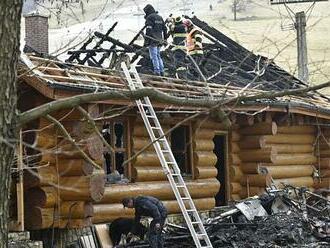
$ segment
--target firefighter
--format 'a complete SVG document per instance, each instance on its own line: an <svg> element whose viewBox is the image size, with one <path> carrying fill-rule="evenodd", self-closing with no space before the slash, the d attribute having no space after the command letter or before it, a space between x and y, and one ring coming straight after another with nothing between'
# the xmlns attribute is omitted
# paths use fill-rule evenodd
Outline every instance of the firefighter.
<svg viewBox="0 0 330 248"><path fill-rule="evenodd" d="M183 23L183 17L179 16L177 17L172 18L171 24L169 26L170 32L173 39L173 45L172 49L174 60L174 64L176 71L176 77L181 79L185 79L186 77L186 67L185 63L186 53L186 48L185 44L186 40L186 31L185 27Z"/></svg>
<svg viewBox="0 0 330 248"><path fill-rule="evenodd" d="M200 67L201 63L203 59L203 43L202 45L203 37L202 32L195 27L191 21L191 20L188 19L184 21L184 23L187 34L186 43L186 47L188 56L191 60L192 58L196 64L196 65L193 64L191 67L192 74L194 78L195 79L200 80L201 76L196 66Z"/></svg>
<svg viewBox="0 0 330 248"><path fill-rule="evenodd" d="M153 66L153 71L155 75L159 75L164 76L164 66L163 61L160 54L160 49L164 42L167 37L167 31L165 23L162 17L156 12L154 8L151 4L147 4L144 8L145 16L146 22L145 20L146 29L144 47L148 47L150 56Z"/></svg>
<svg viewBox="0 0 330 248"><path fill-rule="evenodd" d="M164 248L164 239L162 235L162 231L167 215L167 210L161 201L156 198L149 196L140 196L136 197L132 197L124 198L122 201L123 206L129 208L135 208L135 225L138 225L142 216L152 217L153 219L150 225L149 236L149 243L150 247L155 248Z"/></svg>

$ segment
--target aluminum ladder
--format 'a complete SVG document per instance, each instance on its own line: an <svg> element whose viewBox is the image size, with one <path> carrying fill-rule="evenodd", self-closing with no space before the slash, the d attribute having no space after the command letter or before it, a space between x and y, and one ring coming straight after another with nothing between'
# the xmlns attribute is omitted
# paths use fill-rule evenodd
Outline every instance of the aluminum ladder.
<svg viewBox="0 0 330 248"><path fill-rule="evenodd" d="M149 97L144 97L135 101L154 147L163 169L167 177L183 215L192 237L197 248L213 248L212 244L205 229L186 185L184 181L170 146L168 142L151 103ZM129 70L124 62L121 65L121 66L127 80L129 88L133 91L138 89L145 88L135 67L133 67Z"/></svg>

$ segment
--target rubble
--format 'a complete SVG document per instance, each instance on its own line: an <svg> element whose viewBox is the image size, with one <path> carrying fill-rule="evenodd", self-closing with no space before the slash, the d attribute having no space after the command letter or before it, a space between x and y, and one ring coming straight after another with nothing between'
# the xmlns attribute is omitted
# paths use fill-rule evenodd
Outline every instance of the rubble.
<svg viewBox="0 0 330 248"><path fill-rule="evenodd" d="M297 188L290 186L285 186L283 190L268 190L266 194L262 196L244 200L235 205L218 208L215 216L204 221L204 224L214 247L254 248L259 247L267 248L272 247L330 247L330 202L324 195L330 192L322 192L323 196L309 191L304 188ZM168 224L165 231L165 247L195 247L186 227ZM148 247L147 241L137 241L121 247Z"/></svg>

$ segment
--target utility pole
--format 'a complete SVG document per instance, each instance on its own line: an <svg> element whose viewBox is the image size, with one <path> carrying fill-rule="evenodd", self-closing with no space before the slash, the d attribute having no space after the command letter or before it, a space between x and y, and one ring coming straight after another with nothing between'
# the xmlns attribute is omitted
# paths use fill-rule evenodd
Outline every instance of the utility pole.
<svg viewBox="0 0 330 248"><path fill-rule="evenodd" d="M306 35L306 16L304 11L295 14L295 27L297 34L297 44L298 64L298 78L304 82L308 82L309 78L308 67L307 46Z"/></svg>
<svg viewBox="0 0 330 248"><path fill-rule="evenodd" d="M238 0L234 0L233 5L234 20L235 22L237 19L237 10Z"/></svg>
<svg viewBox="0 0 330 248"><path fill-rule="evenodd" d="M305 11L295 13L288 5L291 4L307 3L311 3L311 5L306 12L310 12L311 13L317 1L318 2L325 2L329 0L270 0L270 5L284 5L289 14L292 19L297 35L297 55L298 77L302 82L308 83L309 79L308 64L307 50L306 29L307 22L306 19L306 15ZM296 19L293 19L293 15L294 17Z"/></svg>

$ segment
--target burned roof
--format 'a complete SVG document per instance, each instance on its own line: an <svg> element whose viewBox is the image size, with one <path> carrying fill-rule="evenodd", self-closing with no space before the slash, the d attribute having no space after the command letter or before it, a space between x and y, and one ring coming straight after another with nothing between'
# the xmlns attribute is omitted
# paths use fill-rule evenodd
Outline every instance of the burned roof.
<svg viewBox="0 0 330 248"><path fill-rule="evenodd" d="M66 97L85 93L111 91L121 92L130 91L122 72L88 66L67 63L56 60L47 59L30 55L22 54L20 62L20 79L40 92L47 97L53 99L58 99ZM210 89L213 99L222 101L234 99L244 96L253 96L270 92L258 89L249 89L235 86L212 83L205 84L204 82L192 81L141 74L142 81L145 87L150 87L173 96L184 99L209 99L210 97L207 87ZM328 100L316 94L313 94L307 98L306 96L286 96L267 98L261 97L255 100L235 102L234 106L229 106L232 110L257 111L275 111L299 113L327 118L330 118L330 105ZM123 98L123 101L110 101L108 103L122 105L132 101ZM173 108L180 108L180 106L173 106Z"/></svg>
<svg viewBox="0 0 330 248"><path fill-rule="evenodd" d="M203 33L205 38L204 49L204 58L201 64L201 69L207 79L211 83L241 87L245 87L263 90L275 90L294 89L307 86L295 77L278 66L271 60L263 56L254 54L221 32L195 16L191 18L187 16ZM137 33L130 42L126 44L112 36L112 32L116 28L117 22L104 34L97 32L77 50L69 51L69 57L66 62L76 62L80 64L95 66L103 68L116 69L125 55L129 55L124 58L129 59L131 63L137 62L139 72L147 74L152 73L152 66L147 48L140 46L137 41L144 28ZM169 77L175 77L175 71L173 57L172 45L168 43L162 54L163 59ZM194 66L188 58L184 64L189 68Z"/></svg>

